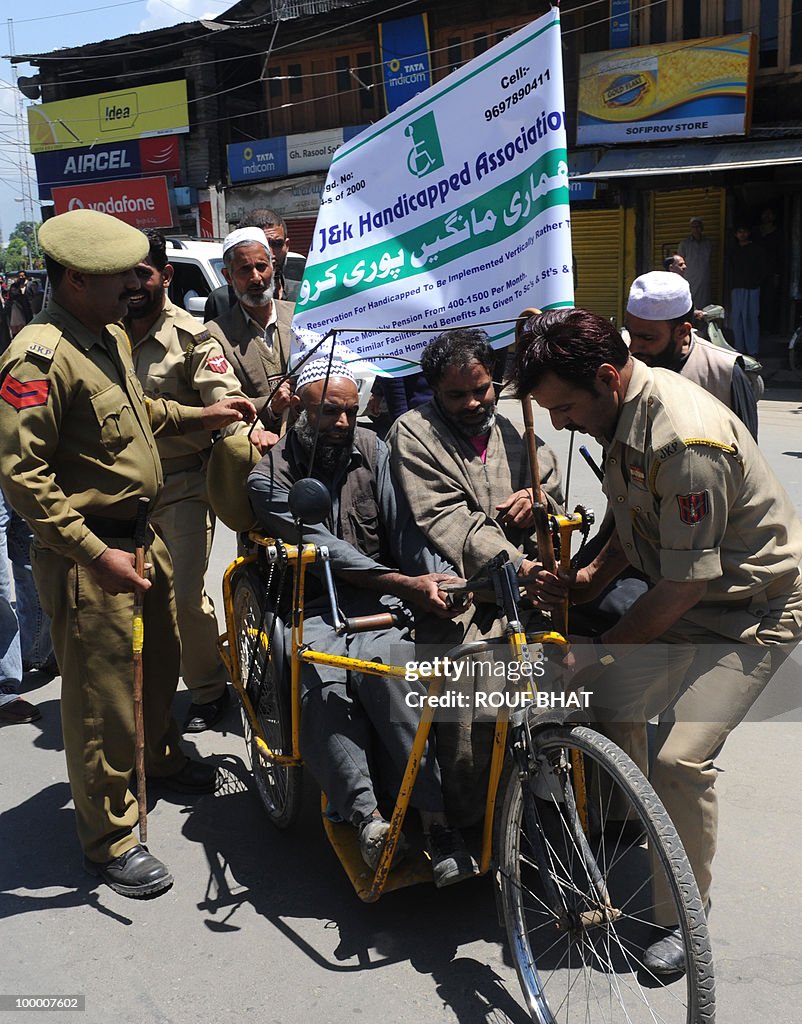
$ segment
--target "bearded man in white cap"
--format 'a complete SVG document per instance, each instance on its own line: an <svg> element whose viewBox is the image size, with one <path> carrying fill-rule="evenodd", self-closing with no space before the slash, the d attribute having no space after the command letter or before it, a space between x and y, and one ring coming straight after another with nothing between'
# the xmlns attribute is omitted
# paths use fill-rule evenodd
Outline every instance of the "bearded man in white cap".
<svg viewBox="0 0 802 1024"><path fill-rule="evenodd" d="M291 429L251 472L247 489L258 522L269 534L297 544L299 530L288 508L289 491L297 480L312 476L325 483L332 497L332 511L322 524L305 526L303 542L328 547L344 618L375 613L379 604L411 621L410 611L447 618L454 616L441 585L455 579L448 566L431 550L412 519L402 494L393 486L387 446L371 431L356 427L358 392L353 375L345 363L323 357L308 364L300 374L290 403L297 417ZM382 767L381 777L399 784L418 726L419 703L404 698L424 692L420 683L361 674L309 663L301 667L301 752L306 766L320 785L337 815L359 829L360 850L367 865L375 869L390 826L378 810L378 787L373 780L376 762ZM333 629L326 590L307 574L304 607L304 642L329 653L396 664L416 661L408 625L340 636ZM475 874L476 866L457 831L448 826L434 745L431 739L412 793L411 805L419 811L437 887L448 885Z"/></svg>
<svg viewBox="0 0 802 1024"><path fill-rule="evenodd" d="M232 231L223 241L224 275L234 291L238 302L221 316L207 324L208 331L220 343L226 357L240 380L244 393L253 400L262 421L267 428L275 430L289 405L291 390L289 382L285 382L273 393L282 375L286 372L289 358L293 304L274 299L273 256L262 228L247 227Z"/></svg>
<svg viewBox="0 0 802 1024"><path fill-rule="evenodd" d="M648 366L672 369L698 384L733 411L748 428L753 437L757 440L758 418L755 397L745 373L742 359L738 354L711 344L699 336L692 326L694 311L690 288L687 281L676 273L654 271L638 277L631 286L625 319L630 338L630 352Z"/></svg>

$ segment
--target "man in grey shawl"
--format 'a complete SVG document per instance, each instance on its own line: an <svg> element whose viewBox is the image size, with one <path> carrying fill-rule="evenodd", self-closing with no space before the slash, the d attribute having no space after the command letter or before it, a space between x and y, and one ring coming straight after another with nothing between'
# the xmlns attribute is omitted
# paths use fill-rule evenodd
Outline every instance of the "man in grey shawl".
<svg viewBox="0 0 802 1024"><path fill-rule="evenodd" d="M454 568L458 575L469 578L502 550L508 554L523 586L537 569L537 547L533 533L532 502L527 446L520 430L498 410L493 374L497 357L483 330L459 328L439 335L425 347L420 365L435 394L431 401L401 416L388 433L392 469L409 502L413 518L431 544ZM472 721L469 709L458 721L438 724L438 755L443 773L443 788L450 817L462 825L476 819L483 809L478 790L490 757L490 729ZM450 647L463 641L501 634L504 625L497 619L496 603L482 603L478 597L465 613L452 621L428 619L431 629L424 634L422 623L417 624L417 640ZM538 439L538 459L543 503L554 510L562 503L561 479L554 452ZM542 628L540 618L533 611L528 626Z"/></svg>

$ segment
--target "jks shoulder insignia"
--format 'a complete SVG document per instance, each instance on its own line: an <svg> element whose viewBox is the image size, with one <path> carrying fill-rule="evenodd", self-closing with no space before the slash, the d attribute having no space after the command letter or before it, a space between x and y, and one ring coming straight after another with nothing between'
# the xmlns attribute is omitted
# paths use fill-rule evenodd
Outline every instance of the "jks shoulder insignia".
<svg viewBox="0 0 802 1024"><path fill-rule="evenodd" d="M10 405L18 410L44 405L48 400L50 388L50 380L44 379L22 382L8 373L0 389L0 397Z"/></svg>

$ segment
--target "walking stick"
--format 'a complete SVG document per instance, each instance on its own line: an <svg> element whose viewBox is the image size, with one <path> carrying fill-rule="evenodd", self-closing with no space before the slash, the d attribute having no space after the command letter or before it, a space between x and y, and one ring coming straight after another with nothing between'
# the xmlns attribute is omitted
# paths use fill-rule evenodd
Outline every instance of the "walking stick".
<svg viewBox="0 0 802 1024"><path fill-rule="evenodd" d="M133 691L135 734L135 760L139 815L139 838L143 846L147 841L147 799L144 751L145 747L143 701L143 654L144 632L143 612L144 594L141 590L136 590L134 597L132 640L134 679ZM135 546L135 571L140 577L144 577L146 535L150 500L143 496L139 500L134 536Z"/></svg>

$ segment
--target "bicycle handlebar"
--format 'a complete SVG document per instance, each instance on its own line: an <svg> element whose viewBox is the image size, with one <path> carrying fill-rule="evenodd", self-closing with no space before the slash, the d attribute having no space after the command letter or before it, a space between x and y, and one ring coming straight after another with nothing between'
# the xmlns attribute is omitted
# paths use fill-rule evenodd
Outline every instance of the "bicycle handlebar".
<svg viewBox="0 0 802 1024"><path fill-rule="evenodd" d="M355 617L344 618L342 632L353 633L364 632L372 630L385 629L400 626L403 622L403 616L395 611Z"/></svg>

